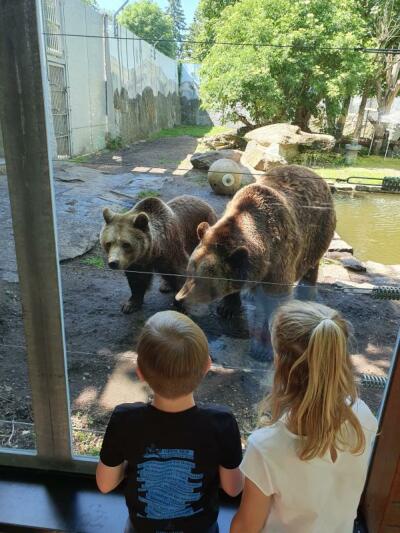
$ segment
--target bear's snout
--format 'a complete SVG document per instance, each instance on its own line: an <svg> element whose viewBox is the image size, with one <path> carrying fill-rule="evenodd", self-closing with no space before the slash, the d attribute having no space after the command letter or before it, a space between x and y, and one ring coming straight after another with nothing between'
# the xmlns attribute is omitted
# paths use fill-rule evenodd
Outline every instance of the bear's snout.
<svg viewBox="0 0 400 533"><path fill-rule="evenodd" d="M108 266L112 269L118 269L119 267L119 261L115 260L108 262Z"/></svg>

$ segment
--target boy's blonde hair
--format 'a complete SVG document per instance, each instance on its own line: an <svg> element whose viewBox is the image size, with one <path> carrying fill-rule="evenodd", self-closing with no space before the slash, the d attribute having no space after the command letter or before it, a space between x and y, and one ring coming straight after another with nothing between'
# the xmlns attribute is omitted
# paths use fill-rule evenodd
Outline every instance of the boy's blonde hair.
<svg viewBox="0 0 400 533"><path fill-rule="evenodd" d="M271 329L272 341L275 354L275 375L272 391L266 402L272 415L268 425L277 422L282 416L286 416L286 424L302 436L299 454L300 459L305 460L323 456L329 450L334 457L337 451L346 449L355 454L362 453L365 447L365 436L359 421L351 408L358 396L348 349L350 326L337 311L320 304L308 302L293 301L282 306L277 312L273 320Z"/></svg>
<svg viewBox="0 0 400 533"><path fill-rule="evenodd" d="M208 341L203 331L189 317L174 311L163 311L155 314L147 321L140 335L137 348L138 358L137 363L144 378L153 390L162 397L170 399L178 398L193 392L204 377L209 359Z"/></svg>

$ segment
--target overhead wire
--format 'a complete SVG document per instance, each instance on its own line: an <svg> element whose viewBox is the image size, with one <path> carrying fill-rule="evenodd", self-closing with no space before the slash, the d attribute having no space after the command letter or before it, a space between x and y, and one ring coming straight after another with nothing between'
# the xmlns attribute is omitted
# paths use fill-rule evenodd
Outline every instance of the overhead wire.
<svg viewBox="0 0 400 533"><path fill-rule="evenodd" d="M127 41L142 41L150 44L155 43L195 44L198 45L215 46L252 47L262 47L282 49L292 49L300 51L326 50L339 51L350 51L373 54L379 53L386 54L400 54L400 48L379 48L359 46L350 47L340 46L317 46L290 44L267 43L263 42L231 41L207 41L184 39L155 39L136 37L109 35L100 35L58 32L60 33L43 32L43 35L48 36L69 37L76 38L107 39Z"/></svg>

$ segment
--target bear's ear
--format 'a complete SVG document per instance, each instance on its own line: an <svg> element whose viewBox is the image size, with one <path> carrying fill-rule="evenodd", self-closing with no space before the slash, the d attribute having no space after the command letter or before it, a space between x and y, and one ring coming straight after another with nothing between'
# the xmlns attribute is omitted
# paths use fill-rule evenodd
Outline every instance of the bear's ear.
<svg viewBox="0 0 400 533"><path fill-rule="evenodd" d="M233 271L235 276L238 279L244 279L247 277L249 268L249 252L248 248L244 246L241 246L237 248L229 255L227 260Z"/></svg>
<svg viewBox="0 0 400 533"><path fill-rule="evenodd" d="M108 208L104 208L103 211L103 216L106 223L107 224L111 223L115 215L115 214L112 210Z"/></svg>
<svg viewBox="0 0 400 533"><path fill-rule="evenodd" d="M210 227L208 223L204 221L199 224L197 228L197 234L200 241L202 240L206 232L209 228Z"/></svg>
<svg viewBox="0 0 400 533"><path fill-rule="evenodd" d="M143 212L140 212L136 217L133 222L133 226L138 229L145 231L148 227L149 223L149 219L147 214Z"/></svg>

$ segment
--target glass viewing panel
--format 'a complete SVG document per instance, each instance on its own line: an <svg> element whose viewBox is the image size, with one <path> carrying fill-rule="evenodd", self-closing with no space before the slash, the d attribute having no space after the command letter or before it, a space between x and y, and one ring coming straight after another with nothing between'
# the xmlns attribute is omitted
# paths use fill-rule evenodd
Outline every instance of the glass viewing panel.
<svg viewBox="0 0 400 533"><path fill-rule="evenodd" d="M10 203L8 189L6 171L0 155L0 218L2 230L0 236L1 261L0 266L0 448L13 449L35 449L35 432L32 408L31 390L29 383L22 310L14 242Z"/></svg>
<svg viewBox="0 0 400 533"><path fill-rule="evenodd" d="M116 149L89 156L82 162L74 163L55 162L55 183L62 279L74 448L76 454L97 455L111 410L119 403L150 400L151 391L137 379L135 372L135 343L142 326L149 317L161 310L174 309L174 292L166 292L161 261L155 263L152 282L145 293L142 308L124 314L131 291L124 271L107 265L114 260L101 247L99 233L104 224L102 209L108 207L110 216L126 214L137 202L150 197L167 202L183 193L205 201L221 216L231 197L216 195L208 185L206 173L195 169L176 175L171 167L162 174L157 157L152 166L126 164L123 168L115 161L122 152L127 160L154 151L155 142L161 152L171 154L172 146L170 137L156 141L146 141L123 150ZM368 250L362 264L355 259L360 242L367 250L373 248L372 237L365 233L365 238L353 246L342 241L336 233L327 253L320 260L317 291L294 287L293 297L311 299L339 310L353 325L354 333L351 343L351 353L361 396L374 412L378 414L399 325L400 309L398 302L374 299L370 293L373 286L398 284L398 267L368 261ZM242 310L222 317L218 312L219 302L186 305L186 311L207 334L213 364L211 370L197 391L196 397L201 402L226 404L231 407L239 422L244 442L259 423L259 405L270 389L274 374L268 326L271 314L280 304L279 298L268 296L269 285L250 285L241 292ZM358 206L367 196L349 192L343 201L344 193L333 193L333 199L340 226L341 204L354 202L354 218ZM383 214L372 211L367 225L372 228ZM185 277L167 276L177 286L181 285ZM399 201L398 195L386 195L389 202ZM143 288L143 276L135 290ZM216 284L224 284L226 280L221 277ZM345 215L351 224L349 210Z"/></svg>
<svg viewBox="0 0 400 533"><path fill-rule="evenodd" d="M62 3L60 22L51 26L62 40L47 40L47 57L51 87L54 136L58 158L54 163L56 210L61 267L74 451L78 455L97 455L111 410L121 402L148 401L151 392L135 376L135 340L145 321L157 311L173 308L173 292L165 292L165 285L158 273L166 273L166 264L159 258L153 262L154 278L145 295L142 307L127 314L121 309L130 297L130 289L123 270L130 264L116 265L117 258L108 258L99 241L99 234L104 222L102 212L105 207L117 214L127 213L137 202L146 198L157 198L165 202L184 194L206 201L220 218L231 196L217 195L210 186L205 169L211 164L206 156L199 155L191 161L192 154L223 147L244 149L247 143L241 134L215 138L215 134L226 133L228 128L217 121L216 128L211 122L212 113L198 107L199 65L183 64L180 88L176 63L122 27L104 24L103 15L97 10L75 3L73 17L68 3ZM337 219L336 234L319 263L318 292L294 292L303 299L310 298L339 310L355 326L351 352L362 396L374 413L378 412L399 326L400 308L398 301L374 300L369 292L374 285L400 285L400 235L398 231L400 195L381 192L383 177L400 175L395 156L399 146L389 138L387 153L390 157L368 155L374 129L368 119L376 102L370 100L361 121L359 157L356 165L354 151L339 139L337 146L339 153L318 148L285 154L289 160L314 169L331 187ZM274 374L267 322L279 301L266 295L262 286L250 292L241 291L242 307L240 313L218 314L218 301L188 306L185 310L203 329L208 337L213 366L197 392L199 401L229 404L238 419L244 441L258 423L258 405L270 389ZM238 179L243 185L253 182L257 173L248 166L243 170L216 174L225 188L233 187ZM318 116L309 118L310 130L320 133L333 133L325 101L321 103ZM346 138L352 136L362 98L357 96L351 100L342 132ZM121 255L140 246L120 236ZM222 278L212 283L217 287L225 283L224 276L217 271L209 277ZM327 206L316 198L312 206L316 213ZM179 95L196 97L185 108L185 98L179 99ZM350 176L368 176L366 185L360 177L351 183ZM273 235L274 246L287 236ZM111 39L93 38L103 34L104 27ZM275 273L292 265L275 265ZM59 11L47 9L53 19ZM172 276L176 288L182 279ZM247 246L257 245L250 236ZM162 239L160 229L153 234ZM142 272L142 289L146 274ZM372 173L375 181L367 182ZM297 54L298 62L305 56Z"/></svg>

